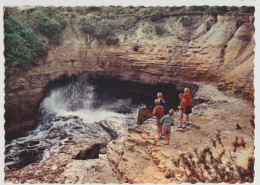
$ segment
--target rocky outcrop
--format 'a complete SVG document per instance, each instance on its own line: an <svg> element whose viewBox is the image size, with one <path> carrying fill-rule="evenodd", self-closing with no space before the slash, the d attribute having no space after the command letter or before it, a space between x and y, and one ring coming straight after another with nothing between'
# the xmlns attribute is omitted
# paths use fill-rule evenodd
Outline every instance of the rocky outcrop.
<svg viewBox="0 0 260 185"><path fill-rule="evenodd" d="M183 153L189 155L195 163L198 161L194 149L198 151L199 155L206 148L210 147L214 157L218 156L225 149L223 160L224 165L230 162L235 170L235 167L230 158L229 151L236 161L236 165L247 168L249 158L254 156L254 136L253 132L254 128L249 124L250 116L253 112L253 107L249 107L245 102L228 97L217 91L216 87L210 86L205 86L200 89L199 95L195 98L205 97L210 101L194 107L191 119L191 125L185 129L178 129L177 126L172 127L172 132L170 141L170 145L163 145L162 142L155 142L156 133L155 118L151 118L144 122L142 126L130 131L126 136L116 141L112 141L108 146L108 151L107 155L108 159L116 168L121 175L122 183L132 183L136 184L153 183L169 183L198 182L199 176L190 181L187 177L191 172L187 166L182 162L176 166ZM214 168L211 166L211 175L203 167L201 173L205 175L206 183L214 182ZM240 147L234 150L236 137L242 138L246 144L244 148ZM238 182L238 176L236 176L233 183ZM241 127L241 129L236 129L237 122ZM244 109L249 110L249 112L242 111ZM175 113L175 120L177 120L177 116ZM218 141L213 144L214 140Z"/></svg>
<svg viewBox="0 0 260 185"><path fill-rule="evenodd" d="M42 160L38 163L33 163L19 170L5 173L5 182L20 183L82 183L132 183L139 184L152 183L156 184L189 182L187 179L188 170L182 162L177 167L173 162L178 160L182 154L193 153L193 161L198 161L193 149L195 148L200 152L207 147L212 148L212 153L216 156L225 149L225 153L223 159L223 165L226 165L229 160L229 150L236 161L236 164L247 169L248 162L248 158L254 156L254 128L250 123L252 114L254 113L254 107L248 104L246 101L225 95L214 86L209 84L199 84L200 86L194 99L200 103L193 107L193 113L191 116L191 125L184 129L178 129L178 112L174 113L175 126L171 127L170 145L163 145L163 141L156 142L154 138L157 136L155 118L151 118L143 122L143 124L129 129L125 136L110 142L107 147L107 152L105 155L99 154L99 159L83 160L77 160L71 159L85 149L91 148L95 143L77 142L79 143L71 142L64 146L61 151ZM236 137L243 138L245 146L236 148L236 152L234 152ZM234 177L234 183L238 181L237 176ZM210 175L206 173L205 177L210 179ZM214 174L214 168L212 167L212 174ZM237 124L241 126L237 130ZM217 141L214 148L214 140ZM219 137L221 142L217 142ZM232 162L231 166L235 169Z"/></svg>
<svg viewBox="0 0 260 185"><path fill-rule="evenodd" d="M153 107L144 107L146 108L141 108L138 113L137 124L140 125L146 120L152 117L153 117L152 111L153 113Z"/></svg>
<svg viewBox="0 0 260 185"><path fill-rule="evenodd" d="M116 78L121 80L152 84L161 84L163 83L174 84L178 90L197 81L206 81L218 84L218 88L230 94L252 100L254 99L253 73L254 61L254 34L253 15L245 14L247 15L229 15L216 17L208 15L188 15L193 21L193 25L189 27L182 26L181 16L170 16L155 23L145 19L139 22L136 27L124 33L116 33L120 39L119 45L115 46L107 46L101 45L95 40L89 43L84 34L79 31L72 32L69 27L62 33L63 43L57 47L53 47L49 52L47 57L43 59L40 66L34 67L26 71L12 70L6 72L5 87L5 122L6 139L20 136L25 134L26 130L34 128L38 117L38 109L40 101L45 97L50 88L49 84L59 79L87 72L92 76L96 78ZM166 30L164 35L160 36L156 35L155 30L156 25L162 27ZM131 48L136 45L140 46L137 52Z"/></svg>
<svg viewBox="0 0 260 185"><path fill-rule="evenodd" d="M78 183L82 184L89 183L119 183L117 174L114 172L115 170L108 162L105 155L100 154L98 159L80 160L72 159L83 150L82 148L90 148L96 144L83 142L69 143L60 151L42 160L38 163L33 163L21 169L15 171L9 172L5 172L5 181L15 183L30 183L34 184L39 183L52 183L67 184Z"/></svg>

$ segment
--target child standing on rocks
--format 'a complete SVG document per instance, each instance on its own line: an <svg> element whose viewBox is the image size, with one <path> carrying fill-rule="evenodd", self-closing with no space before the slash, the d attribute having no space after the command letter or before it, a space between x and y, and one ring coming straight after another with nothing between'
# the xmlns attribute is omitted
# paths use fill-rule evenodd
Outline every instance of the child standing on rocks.
<svg viewBox="0 0 260 185"><path fill-rule="evenodd" d="M157 97L160 101L160 105L163 106L164 110L164 114L165 113L167 112L166 103L165 99L163 99L163 95L160 91L158 94L157 92Z"/></svg>
<svg viewBox="0 0 260 185"><path fill-rule="evenodd" d="M163 144L168 145L169 145L170 136L171 132L171 125L174 125L174 120L173 116L174 114L174 110L172 109L170 109L168 115L165 115L160 121L163 125L163 134L165 138L165 143Z"/></svg>
<svg viewBox="0 0 260 185"><path fill-rule="evenodd" d="M192 106L191 108L192 102L192 97L190 93L190 89L189 88L185 88L184 91L184 97L186 101L186 108L185 112L186 118L185 124L188 125L189 125L189 114L193 113L192 112L192 108L191 110Z"/></svg>
<svg viewBox="0 0 260 185"><path fill-rule="evenodd" d="M157 129L158 137L159 140L162 139L162 130L163 124L160 123L160 119L164 116L164 110L162 106L160 105L160 101L161 100L157 99L154 101L156 106L153 111L153 115L156 116Z"/></svg>
<svg viewBox="0 0 260 185"><path fill-rule="evenodd" d="M179 97L181 101L179 106L178 107L178 108L180 112L180 114L178 118L180 122L180 126L177 128L184 128L182 129L186 128L186 127L183 120L183 114L184 114L186 109L187 103L184 97L184 94L180 93L182 94L179 94Z"/></svg>

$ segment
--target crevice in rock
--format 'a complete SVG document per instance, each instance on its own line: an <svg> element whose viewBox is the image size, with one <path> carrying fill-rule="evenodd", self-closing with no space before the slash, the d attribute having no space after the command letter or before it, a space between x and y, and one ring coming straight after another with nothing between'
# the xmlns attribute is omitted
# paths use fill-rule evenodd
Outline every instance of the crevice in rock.
<svg viewBox="0 0 260 185"><path fill-rule="evenodd" d="M99 157L100 150L101 146L101 144L95 144L93 145L89 148L85 149L81 151L74 157L72 159L82 160L93 159L98 159Z"/></svg>
<svg viewBox="0 0 260 185"><path fill-rule="evenodd" d="M118 134L115 130L116 129L111 128L107 123L107 121L103 120L103 121L96 123L99 125L108 133L111 139L112 140L113 140L117 139L119 135Z"/></svg>

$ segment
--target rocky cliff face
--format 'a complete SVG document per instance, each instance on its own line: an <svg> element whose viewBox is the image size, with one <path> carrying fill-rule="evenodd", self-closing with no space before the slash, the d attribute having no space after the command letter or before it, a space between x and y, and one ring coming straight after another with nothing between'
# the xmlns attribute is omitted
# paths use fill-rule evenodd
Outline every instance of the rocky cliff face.
<svg viewBox="0 0 260 185"><path fill-rule="evenodd" d="M249 100L254 100L253 74L254 66L254 19L253 15L242 14L215 17L207 15L186 15L194 21L191 27L184 27L181 21L181 16L171 16L156 23L146 20L141 21L133 28L127 32L123 33L116 33L119 38L119 45L115 46L108 46L100 45L96 40L88 39L88 37L71 25L63 32L63 44L57 47L53 47L49 52L47 57L43 59L40 66L34 67L27 71L17 71L11 70L6 72L5 87L5 122L6 137L10 138L23 135L28 129L32 129L35 125L38 114L37 110L40 102L44 96L48 93L50 84L61 78L79 74L85 72L89 72L93 77L100 78L116 78L127 81L133 81L152 84L165 83L175 84L178 88L182 89L183 87L198 81L205 81L215 83L219 88L229 94L239 96ZM155 30L156 25L161 27L165 30L164 34L160 36L156 35ZM133 48L136 44L139 48L137 52Z"/></svg>

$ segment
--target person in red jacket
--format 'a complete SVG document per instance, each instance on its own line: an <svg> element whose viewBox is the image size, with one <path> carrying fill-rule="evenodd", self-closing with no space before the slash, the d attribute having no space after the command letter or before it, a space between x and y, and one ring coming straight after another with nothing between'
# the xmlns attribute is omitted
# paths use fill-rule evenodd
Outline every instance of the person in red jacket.
<svg viewBox="0 0 260 185"><path fill-rule="evenodd" d="M163 106L160 105L160 101L161 100L157 99L154 101L156 106L153 111L153 115L156 116L157 128L158 138L159 140L162 139L162 129L163 125L164 124L160 123L160 119L164 116L164 110Z"/></svg>
<svg viewBox="0 0 260 185"><path fill-rule="evenodd" d="M189 125L189 114L193 113L192 112L192 106L191 108L192 104L192 97L190 93L190 89L189 88L185 88L184 91L184 97L186 101L186 108L185 112L186 118L185 124L188 125Z"/></svg>
<svg viewBox="0 0 260 185"><path fill-rule="evenodd" d="M186 105L187 103L185 97L184 99L184 94L180 93L182 94L179 94L179 97L181 101L179 107L178 105L179 113L180 113L178 118L180 122L180 126L179 124L178 128L184 128L182 129L186 128L186 126L183 120L183 114L184 114L186 109Z"/></svg>

